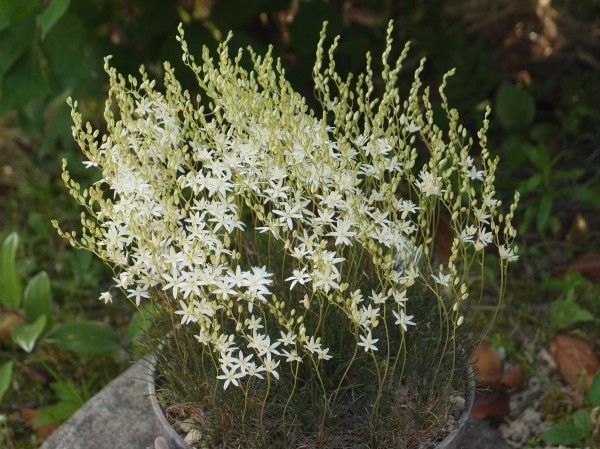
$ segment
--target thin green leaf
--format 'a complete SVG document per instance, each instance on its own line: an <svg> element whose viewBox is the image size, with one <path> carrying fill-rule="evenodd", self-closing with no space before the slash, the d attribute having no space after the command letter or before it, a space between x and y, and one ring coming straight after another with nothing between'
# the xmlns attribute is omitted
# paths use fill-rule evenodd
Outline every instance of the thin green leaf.
<svg viewBox="0 0 600 449"><path fill-rule="evenodd" d="M546 229L552 208L553 204L553 197L549 194L545 194L542 198L538 206L536 220L536 226L538 231L542 232Z"/></svg>
<svg viewBox="0 0 600 449"><path fill-rule="evenodd" d="M538 170L543 171L547 170L549 164L547 152L549 151L545 147L541 147L536 145L524 145L523 149L527 157L530 161Z"/></svg>
<svg viewBox="0 0 600 449"><path fill-rule="evenodd" d="M540 185L542 178L540 174L536 173L530 177L522 182L521 183L519 187L519 191L523 193L527 193L533 191L536 187Z"/></svg>
<svg viewBox="0 0 600 449"><path fill-rule="evenodd" d="M113 352L119 348L119 340L118 336L114 330L96 323L88 321L79 321L65 324L56 328L48 334L48 340L57 346L77 353L96 354Z"/></svg>
<svg viewBox="0 0 600 449"><path fill-rule="evenodd" d="M47 34L61 17L64 15L68 8L71 0L50 0L47 8L38 15L37 22L41 29L41 35L43 41Z"/></svg>
<svg viewBox="0 0 600 449"><path fill-rule="evenodd" d="M8 361L0 366L0 404L2 401L3 397L9 388L12 375L13 363L12 361Z"/></svg>
<svg viewBox="0 0 600 449"><path fill-rule="evenodd" d="M83 396L80 391L75 385L68 381L59 381L51 384L51 389L55 392L57 396L60 401L70 402L74 402L82 405L84 401Z"/></svg>
<svg viewBox="0 0 600 449"><path fill-rule="evenodd" d="M24 291L23 305L26 317L29 322L33 322L41 316L47 316L46 329L48 329L51 325L51 305L52 301L50 283L49 278L46 272L40 272L29 281Z"/></svg>
<svg viewBox="0 0 600 449"><path fill-rule="evenodd" d="M28 353L32 351L38 339L42 333L46 325L46 316L42 315L36 319L34 323L30 324L20 324L13 329L11 335L13 341L24 350Z"/></svg>
<svg viewBox="0 0 600 449"><path fill-rule="evenodd" d="M20 279L16 270L16 253L19 242L18 234L12 233L4 240L0 257L0 302L7 308L11 309L18 308L21 303L22 288Z"/></svg>
<svg viewBox="0 0 600 449"><path fill-rule="evenodd" d="M534 217L536 209L531 205L525 210L525 212L524 216L519 226L519 232L521 233L525 233L528 229Z"/></svg>

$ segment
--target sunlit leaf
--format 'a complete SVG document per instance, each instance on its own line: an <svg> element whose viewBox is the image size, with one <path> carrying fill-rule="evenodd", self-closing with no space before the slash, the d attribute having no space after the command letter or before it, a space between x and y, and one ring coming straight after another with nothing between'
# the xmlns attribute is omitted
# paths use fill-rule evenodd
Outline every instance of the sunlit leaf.
<svg viewBox="0 0 600 449"><path fill-rule="evenodd" d="M51 304L52 300L51 295L51 291L49 278L46 272L40 272L29 281L24 291L23 305L26 317L29 322L33 322L41 316L47 316L46 328L50 327L51 323Z"/></svg>
<svg viewBox="0 0 600 449"><path fill-rule="evenodd" d="M22 292L21 281L17 273L15 260L17 248L19 243L19 238L16 233L12 233L4 240L0 257L0 302L7 308L11 309L18 308L21 303L21 298Z"/></svg>
<svg viewBox="0 0 600 449"><path fill-rule="evenodd" d="M11 334L13 341L24 350L27 352L31 352L44 329L46 324L46 316L42 315L31 324L22 324L15 327Z"/></svg>
<svg viewBox="0 0 600 449"><path fill-rule="evenodd" d="M8 361L0 366L0 404L2 401L3 397L8 390L10 383L12 375L13 363L12 361Z"/></svg>

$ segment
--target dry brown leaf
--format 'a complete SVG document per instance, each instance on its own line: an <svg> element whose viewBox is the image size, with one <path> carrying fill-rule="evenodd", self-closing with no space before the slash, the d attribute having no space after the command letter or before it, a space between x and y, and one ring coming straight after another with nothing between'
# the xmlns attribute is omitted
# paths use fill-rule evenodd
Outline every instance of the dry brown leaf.
<svg viewBox="0 0 600 449"><path fill-rule="evenodd" d="M581 273L590 280L594 282L600 282L600 254L586 254L581 256L571 263L569 267L569 271L577 271Z"/></svg>
<svg viewBox="0 0 600 449"><path fill-rule="evenodd" d="M557 364L558 369L565 382L573 387L586 390L591 385L592 379L599 367L599 363L597 358L593 351L590 343L581 338L569 335L558 335L551 344L550 350Z"/></svg>
<svg viewBox="0 0 600 449"><path fill-rule="evenodd" d="M25 318L21 312L15 311L6 311L2 310L4 311L0 311L0 341L7 342L11 341L11 335L12 331L16 326L25 322Z"/></svg>
<svg viewBox="0 0 600 449"><path fill-rule="evenodd" d="M27 427L31 428L38 437L42 438L46 438L55 431L58 426L57 424L51 424L43 426L37 427L33 426L38 413L38 409L28 408L19 408L19 414L21 418Z"/></svg>
<svg viewBox="0 0 600 449"><path fill-rule="evenodd" d="M506 370L503 374L499 382L511 389L518 390L522 389L525 385L526 381L525 370L521 365L513 365Z"/></svg>
<svg viewBox="0 0 600 449"><path fill-rule="evenodd" d="M485 384L489 384L498 383L502 376L502 361L498 355L490 345L486 344L480 344L475 349L471 357L471 362L475 371L478 383Z"/></svg>
<svg viewBox="0 0 600 449"><path fill-rule="evenodd" d="M477 389L471 415L477 418L501 417L507 414L510 410L510 396L505 386L499 383L487 384Z"/></svg>

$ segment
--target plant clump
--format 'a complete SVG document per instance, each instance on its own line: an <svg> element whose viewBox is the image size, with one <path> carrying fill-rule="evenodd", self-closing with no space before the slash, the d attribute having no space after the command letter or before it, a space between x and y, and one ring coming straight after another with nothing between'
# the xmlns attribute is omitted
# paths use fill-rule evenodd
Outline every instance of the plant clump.
<svg viewBox="0 0 600 449"><path fill-rule="evenodd" d="M469 345L463 324L470 304L483 292L483 276L473 282L472 271L483 269L485 252L497 247L501 279L498 301L504 293L506 265L517 258L512 220L518 198L504 210L493 185L498 161L487 150L488 109L476 144L447 103L444 91L449 74L444 77L439 93L448 124L443 129L435 123L429 88L420 81L424 60L419 65L406 100L399 94L398 79L409 45L392 61L392 28L390 22L377 88L372 57L367 53L366 72L342 78L336 70L334 55L339 37L327 48L325 26L319 41L313 73L318 109L311 108L285 77L283 64L268 51L261 56L249 48L232 54L226 39L213 57L205 47L199 61L190 53L180 27L183 62L194 72L200 94L195 96L181 87L170 64L164 63L164 88L158 89L142 67L139 78L122 76L105 61L111 85L105 110L106 130L102 135L83 119L72 101L73 133L87 160L83 163L98 170L102 179L84 189L64 170L63 178L74 199L83 207L81 233L58 231L75 246L86 248L113 267L115 285L137 304L153 302L158 310L154 334L164 337L160 369L161 386L167 410L192 408L200 430L214 447L283 448L428 447L445 427L452 391L464 392L464 359L461 351ZM453 235L447 260L436 253L436 230L441 217L446 217ZM107 290L99 299L109 303L114 296ZM241 61L247 56L251 62L250 70Z"/></svg>

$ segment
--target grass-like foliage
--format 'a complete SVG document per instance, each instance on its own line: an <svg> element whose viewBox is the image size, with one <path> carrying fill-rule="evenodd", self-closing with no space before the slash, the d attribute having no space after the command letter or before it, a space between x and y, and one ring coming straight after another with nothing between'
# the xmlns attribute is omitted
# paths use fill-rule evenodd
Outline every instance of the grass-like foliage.
<svg viewBox="0 0 600 449"><path fill-rule="evenodd" d="M83 208L81 233L58 231L75 246L85 247L115 268L115 284L137 303L155 301L160 311L153 334L166 338L161 354L162 389L167 409L188 410L213 446L255 448L424 447L439 435L447 417L451 392L464 389L465 312L484 287L472 284L472 271L482 268L486 249L498 248L502 299L507 262L516 259L512 221L517 199L503 213L493 185L498 161L491 157L486 146L487 112L475 145L444 96L447 74L439 91L448 124L444 131L434 121L429 89L419 79L424 60L417 70L407 98L402 100L396 81L409 46L392 62L392 27L390 23L377 88L371 56L367 55L366 73L341 79L333 62L338 39L326 50L324 26L317 50L313 74L320 110L314 111L292 87L279 60L247 50L232 54L225 40L213 58L205 47L198 62L189 51L180 27L183 60L195 74L201 94L196 99L178 83L171 65L164 64L164 88L158 90L142 68L139 78L121 76L105 62L111 86L105 110L106 132L102 135L83 120L72 101L73 133L87 159L85 164L101 171L101 181L83 189L64 171L64 182ZM436 257L436 229L442 214L454 232L448 260ZM244 53L252 60L252 70L241 67ZM100 298L109 302L113 295L105 291Z"/></svg>

